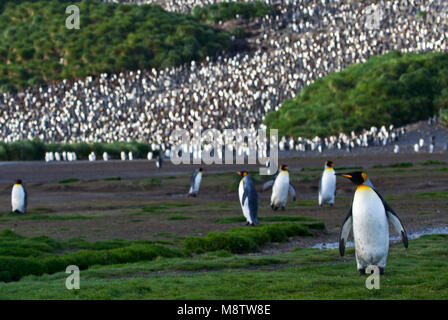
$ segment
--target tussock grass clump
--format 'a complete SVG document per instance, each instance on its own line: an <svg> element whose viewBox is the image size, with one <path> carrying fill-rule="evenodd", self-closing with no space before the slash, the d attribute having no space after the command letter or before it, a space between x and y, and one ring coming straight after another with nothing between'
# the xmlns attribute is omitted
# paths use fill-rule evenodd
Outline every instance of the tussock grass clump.
<svg viewBox="0 0 448 320"><path fill-rule="evenodd" d="M62 271L69 265L75 265L82 269L86 269L94 265L108 265L153 260L159 257L186 257L187 253L183 249L169 248L147 240L131 241L119 239L90 243L80 238L72 239L66 242L60 242L45 236L30 238L23 237L9 230L5 230L0 233L0 281L15 281L26 275L41 275L45 273L51 274ZM77 251L63 252L71 249L82 249Z"/></svg>
<svg viewBox="0 0 448 320"><path fill-rule="evenodd" d="M121 177L117 176L113 177L107 177L100 180L107 181L120 181L121 179Z"/></svg>
<svg viewBox="0 0 448 320"><path fill-rule="evenodd" d="M226 232L211 232L203 237L187 237L184 242L184 246L187 250L198 253L202 252L222 250L226 250L233 253L240 253L256 251L260 246L269 242L286 242L288 237L295 236L311 236L310 228L319 229L324 227L323 223L310 224L286 223L278 223L259 226L254 228L248 227L235 227Z"/></svg>
<svg viewBox="0 0 448 320"><path fill-rule="evenodd" d="M419 198L448 198L448 192L424 192L422 193L418 193L413 195L414 197Z"/></svg>
<svg viewBox="0 0 448 320"><path fill-rule="evenodd" d="M317 219L315 219L310 217L294 216L274 216L270 217L260 217L259 219L260 221L271 222L277 222L296 221L313 221ZM242 216L230 216L232 217L219 218L214 221L217 223L229 223L244 222L247 220Z"/></svg>
<svg viewBox="0 0 448 320"><path fill-rule="evenodd" d="M409 162L401 162L399 163L395 163L386 165L378 164L371 167L377 169L384 168L403 168L412 167L413 165L413 163Z"/></svg>
<svg viewBox="0 0 448 320"><path fill-rule="evenodd" d="M447 163L446 161L438 160L427 160L423 162L418 163L421 165L427 166L432 165L446 165Z"/></svg>
<svg viewBox="0 0 448 320"><path fill-rule="evenodd" d="M80 180L79 178L67 178L59 180L59 184L67 184L77 182L81 181Z"/></svg>
<svg viewBox="0 0 448 320"><path fill-rule="evenodd" d="M169 221L174 220L187 220L192 219L192 217L183 215L171 215L173 216L169 216L165 219Z"/></svg>

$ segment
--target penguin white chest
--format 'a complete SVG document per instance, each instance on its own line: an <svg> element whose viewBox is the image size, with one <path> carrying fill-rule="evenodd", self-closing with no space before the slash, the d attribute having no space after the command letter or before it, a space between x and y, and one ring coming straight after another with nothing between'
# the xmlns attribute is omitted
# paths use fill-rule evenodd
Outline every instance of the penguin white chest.
<svg viewBox="0 0 448 320"><path fill-rule="evenodd" d="M388 222L383 203L379 197L373 189L365 185L360 185L355 193L352 210L353 226L353 232L355 244L356 255L359 263L365 267L369 265L377 265L384 267L388 252L389 244L389 237Z"/></svg>
<svg viewBox="0 0 448 320"><path fill-rule="evenodd" d="M244 185L244 179L241 179L239 186L239 197L241 206L243 213L244 216L249 223L252 223L252 220L250 214L249 203L249 199L247 196L243 204Z"/></svg>
<svg viewBox="0 0 448 320"><path fill-rule="evenodd" d="M333 169L326 169L323 174L322 176L321 185L321 193L322 201L325 202L334 202L334 196L336 189L336 178L335 173Z"/></svg>
<svg viewBox="0 0 448 320"><path fill-rule="evenodd" d="M273 204L279 206L286 206L287 201L288 197L289 187L289 174L287 171L283 171L281 172L280 172L275 181L273 186L273 190L271 198L271 204Z"/></svg>
<svg viewBox="0 0 448 320"><path fill-rule="evenodd" d="M202 174L203 173L199 172L196 177L194 183L194 192L198 192L200 187L200 185L202 178Z"/></svg>
<svg viewBox="0 0 448 320"><path fill-rule="evenodd" d="M11 197L12 211L16 211L17 210L23 213L25 212L25 192L24 188L20 185L15 185L13 188Z"/></svg>

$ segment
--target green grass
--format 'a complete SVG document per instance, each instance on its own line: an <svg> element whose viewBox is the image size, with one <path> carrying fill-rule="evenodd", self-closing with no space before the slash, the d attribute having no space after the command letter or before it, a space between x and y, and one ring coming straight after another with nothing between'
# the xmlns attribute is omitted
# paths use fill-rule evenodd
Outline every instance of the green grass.
<svg viewBox="0 0 448 320"><path fill-rule="evenodd" d="M139 211L132 214L135 215L155 214L159 214L170 213L170 209L175 208L183 208L192 206L192 204L188 203L167 203L162 205L158 204L155 204L147 206L143 208Z"/></svg>
<svg viewBox="0 0 448 320"><path fill-rule="evenodd" d="M180 215L171 215L173 216L169 216L165 219L169 221L176 220L187 220L192 219L194 218L190 216Z"/></svg>
<svg viewBox="0 0 448 320"><path fill-rule="evenodd" d="M120 181L121 179L121 177L117 176L113 177L107 177L100 180L107 181Z"/></svg>
<svg viewBox="0 0 448 320"><path fill-rule="evenodd" d="M270 217L259 217L259 220L265 222L285 222L289 221L291 222L298 221L315 221L316 219L314 218L298 216L274 216ZM232 217L219 218L214 221L217 223L223 224L228 223L244 222L247 220L242 216L230 216Z"/></svg>
<svg viewBox="0 0 448 320"><path fill-rule="evenodd" d="M408 168L413 166L413 163L409 162L402 162L398 163L395 163L386 165L378 164L372 166L372 168L376 169L387 168Z"/></svg>
<svg viewBox="0 0 448 320"><path fill-rule="evenodd" d="M13 91L18 88L25 88L39 85L45 82L64 79L77 79L106 72L115 73L131 70L150 70L154 68L178 66L187 62L201 59L227 49L230 37L228 33L201 22L194 15L166 11L159 5L143 5L106 3L95 0L84 0L78 3L80 11L80 30L67 29L64 22L68 16L64 13L68 3L54 0L19 3L11 1L0 14L0 85L0 91Z"/></svg>
<svg viewBox="0 0 448 320"><path fill-rule="evenodd" d="M431 165L446 165L447 163L446 161L438 160L427 160L423 162L419 162L420 165L428 166Z"/></svg>
<svg viewBox="0 0 448 320"><path fill-rule="evenodd" d="M16 281L24 276L31 275L41 275L45 273L51 274L63 270L69 265L76 265L81 269L86 269L94 265L108 265L113 264L152 260L158 257L183 257L187 255L185 251L180 249L170 248L144 240L138 241L129 241L118 239L115 240L90 243L80 238L70 240L66 242L57 241L45 236L30 238L23 237L9 230L5 230L0 233L0 281ZM76 251L70 251L60 254L60 250L67 250L70 249L76 249Z"/></svg>
<svg viewBox="0 0 448 320"><path fill-rule="evenodd" d="M52 215L36 213L31 213L21 214L11 213L6 215L0 215L0 221L5 221L28 220L62 220L60 221L67 220L81 220L92 219L100 217L100 216L89 216L77 214L67 215Z"/></svg>
<svg viewBox="0 0 448 320"><path fill-rule="evenodd" d="M270 128L278 128L281 136L307 137L336 135L342 132L348 133L352 131L359 132L363 129L373 126L379 127L384 124L392 124L397 127L420 120L424 120L435 114L441 109L448 107L448 92L445 87L448 80L448 53L431 52L427 53L412 53L404 54L398 51L392 51L384 55L372 57L364 63L352 65L338 72L334 72L302 89L294 98L285 100L277 111L271 111L265 116L264 123Z"/></svg>
<svg viewBox="0 0 448 320"><path fill-rule="evenodd" d="M422 215L429 215L434 213L432 212L420 212L417 214Z"/></svg>
<svg viewBox="0 0 448 320"><path fill-rule="evenodd" d="M81 181L80 180L79 178L67 178L59 180L59 184L67 184L77 182Z"/></svg>
<svg viewBox="0 0 448 320"><path fill-rule="evenodd" d="M380 277L380 290L368 290L365 285L366 277L357 274L353 248L347 250L345 259L339 258L338 250L297 249L290 252L267 255L230 255L225 250L193 257L161 258L145 262L132 263L93 267L81 272L81 290L68 291L65 287L66 273L60 272L51 275L29 276L15 282L0 283L0 299L188 299L330 299L362 299L448 299L448 235L433 235L411 240L407 250L399 246L390 248L385 276Z"/></svg>
<svg viewBox="0 0 448 320"><path fill-rule="evenodd" d="M421 193L414 194L412 195L416 198L448 198L448 192L425 192Z"/></svg>
<svg viewBox="0 0 448 320"><path fill-rule="evenodd" d="M260 246L270 242L283 242L287 241L288 237L297 236L312 236L310 229L324 229L324 224L320 222L307 224L308 223L296 223L291 222L287 223L282 223L259 225L256 227L235 227L225 232L209 232L206 236L200 237L187 237L184 241L184 246L187 250L198 253L202 252L222 250L227 250L234 253L252 252L258 250Z"/></svg>

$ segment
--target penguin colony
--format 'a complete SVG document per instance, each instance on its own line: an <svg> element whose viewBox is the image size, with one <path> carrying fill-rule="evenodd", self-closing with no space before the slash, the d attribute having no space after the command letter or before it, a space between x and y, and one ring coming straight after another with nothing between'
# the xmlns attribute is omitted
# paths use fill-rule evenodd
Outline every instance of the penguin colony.
<svg viewBox="0 0 448 320"><path fill-rule="evenodd" d="M163 152L170 148L168 136L176 128L192 128L193 121L202 120L203 128L215 128L220 131L227 128L259 128L267 112L274 110L287 98L291 98L305 86L330 73L395 49L405 52L435 51L444 52L448 50L446 35L448 23L441 13L446 11L446 1L398 0L384 1L384 13L380 30L368 30L361 21L365 21L373 0L358 1L300 0L280 0L273 3L279 3L275 15L253 19L252 23L258 35L249 40L258 49L232 55L224 52L200 62L187 63L177 67L129 71L113 74L105 73L76 80L64 80L10 94L0 94L0 107L2 111L0 125L3 141L7 142L28 139L36 139L46 142L83 142L148 141ZM172 11L190 12L194 5L214 4L215 0L135 0L134 3L159 3L166 9ZM295 148L313 148L313 139L302 141L295 140ZM348 146L341 145L341 150L351 149L358 141L348 134ZM426 12L424 20L417 14L422 11ZM323 141L322 146L315 149L325 151L325 146Z"/></svg>
<svg viewBox="0 0 448 320"><path fill-rule="evenodd" d="M380 274L384 274L389 246L389 239L388 220L393 225L395 229L401 236L404 246L408 248L408 240L406 231L401 221L395 212L375 188L365 172L336 173L333 161L326 161L319 183L318 202L319 206L326 204L333 205L335 201L336 185L336 176L341 176L350 180L356 185L356 189L352 204L344 221L339 236L339 247L340 255L344 257L346 241L352 228L355 245L356 258L358 271L364 275L368 266L373 265L379 268ZM255 226L259 223L258 214L259 198L253 181L248 171L238 171L237 174L241 177L238 187L238 196L242 212L248 226ZM272 192L270 205L273 211L286 209L289 194L296 201L296 192L290 181L288 165L282 164L273 179L263 184L262 192L272 187ZM13 187L11 196L12 212L26 214L27 202L27 193L22 180L17 180ZM203 177L203 168L196 168L191 176L188 197L197 197ZM161 168L161 157L158 156L156 163Z"/></svg>

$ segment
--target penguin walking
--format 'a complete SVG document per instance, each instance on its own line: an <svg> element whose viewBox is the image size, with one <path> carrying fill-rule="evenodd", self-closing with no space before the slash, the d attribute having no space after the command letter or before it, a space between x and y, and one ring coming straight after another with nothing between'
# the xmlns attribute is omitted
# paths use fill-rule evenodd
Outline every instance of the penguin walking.
<svg viewBox="0 0 448 320"><path fill-rule="evenodd" d="M190 181L190 187L188 195L189 196L197 197L197 195L199 191L200 185L202 178L202 173L203 169L201 168L199 168L194 171Z"/></svg>
<svg viewBox="0 0 448 320"><path fill-rule="evenodd" d="M18 179L13 187L12 191L11 198L12 211L18 213L26 213L27 203L27 193L25 187L22 182L22 180Z"/></svg>
<svg viewBox="0 0 448 320"><path fill-rule="evenodd" d="M290 184L289 174L287 165L281 165L280 170L274 179L267 182L263 185L262 190L263 191L272 186L271 205L272 210L276 211L280 206L284 212L287 203L288 197L289 192L295 202L296 198L295 188Z"/></svg>
<svg viewBox="0 0 448 320"><path fill-rule="evenodd" d="M345 245L352 226L355 245L355 251L357 264L357 268L360 274L365 274L365 268L371 265L377 266L380 270L380 274L384 274L389 246L389 234L388 219L400 235L405 248L408 248L408 240L406 231L401 221L397 215L380 194L375 189L365 173L360 171L349 173L335 173L349 179L357 186L354 196L353 202L349 210L340 232L339 241L339 247L340 255L343 256L345 252Z"/></svg>
<svg viewBox="0 0 448 320"><path fill-rule="evenodd" d="M324 170L321 177L319 184L319 188L318 199L319 206L323 206L323 204L330 204L332 207L334 204L336 189L336 177L334 167L334 163L331 161L326 161L325 163Z"/></svg>
<svg viewBox="0 0 448 320"><path fill-rule="evenodd" d="M246 218L246 225L255 226L259 222L257 217L258 215L258 196L253 181L247 171L240 171L236 173L242 177L240 181L238 190L240 202L244 217Z"/></svg>

